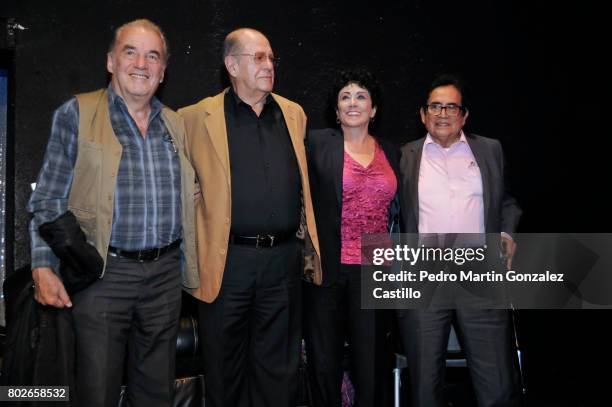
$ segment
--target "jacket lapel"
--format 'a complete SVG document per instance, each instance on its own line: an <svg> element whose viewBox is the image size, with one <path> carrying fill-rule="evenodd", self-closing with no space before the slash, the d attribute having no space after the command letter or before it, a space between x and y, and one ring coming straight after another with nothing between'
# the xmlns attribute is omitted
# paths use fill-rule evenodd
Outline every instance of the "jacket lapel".
<svg viewBox="0 0 612 407"><path fill-rule="evenodd" d="M334 188L336 195L339 208L342 208L343 175L344 161L344 140L341 132L337 130L333 130L332 136L334 141L330 152L331 156L332 172L333 176Z"/></svg>
<svg viewBox="0 0 612 407"><path fill-rule="evenodd" d="M304 132L300 129L300 125L297 121L295 113L291 107L281 98L274 94L271 94L277 103L281 110L288 130L300 171L303 172L307 168L305 151L304 140L303 136ZM302 179L304 179L304 175L302 173Z"/></svg>
<svg viewBox="0 0 612 407"><path fill-rule="evenodd" d="M485 230L487 230L487 222L491 198L490 183L490 169L485 158L486 157L482 143L479 143L477 139L471 135L466 134L466 139L480 170L483 189L484 216L485 224Z"/></svg>
<svg viewBox="0 0 612 407"><path fill-rule="evenodd" d="M203 121L205 134L208 134L215 151L222 166L227 175L227 179L230 180L229 153L227 134L227 130L224 111L224 100L227 90L211 99L207 99L203 101L203 108L206 114Z"/></svg>
<svg viewBox="0 0 612 407"><path fill-rule="evenodd" d="M409 163L408 168L408 173L405 182L408 182L409 195L411 206L414 212L415 228L418 228L419 222L419 200L418 195L419 173L422 154L425 139L423 139L411 146L410 152L411 156L407 158Z"/></svg>

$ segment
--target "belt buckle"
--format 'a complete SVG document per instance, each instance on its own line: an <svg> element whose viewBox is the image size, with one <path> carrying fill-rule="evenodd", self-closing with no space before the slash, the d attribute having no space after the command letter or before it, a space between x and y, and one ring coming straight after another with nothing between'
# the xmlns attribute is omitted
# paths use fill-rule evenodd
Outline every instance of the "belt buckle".
<svg viewBox="0 0 612 407"><path fill-rule="evenodd" d="M256 243L255 247L258 249L264 247L273 247L275 237L271 235L257 235L256 238ZM267 238L270 239L270 245L268 246L263 246L263 244Z"/></svg>
<svg viewBox="0 0 612 407"><path fill-rule="evenodd" d="M141 263L152 261L157 261L159 258L161 254L161 249L163 248L153 248L155 249L140 250L138 253L136 260ZM154 256L151 254L155 253L155 255Z"/></svg>

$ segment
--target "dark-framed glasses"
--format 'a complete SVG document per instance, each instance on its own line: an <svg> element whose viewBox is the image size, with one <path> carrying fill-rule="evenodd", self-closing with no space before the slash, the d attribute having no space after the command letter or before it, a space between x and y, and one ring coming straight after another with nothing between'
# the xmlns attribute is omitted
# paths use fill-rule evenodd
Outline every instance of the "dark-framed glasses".
<svg viewBox="0 0 612 407"><path fill-rule="evenodd" d="M434 103L426 105L428 113L437 116L442 114L442 110L446 110L446 113L448 116L455 117L459 115L464 111L464 107L456 104L452 104L444 105L440 103Z"/></svg>
<svg viewBox="0 0 612 407"><path fill-rule="evenodd" d="M253 62L257 65L264 63L268 59L275 67L279 65L280 59L272 54L267 54L264 52L256 52L254 53L244 53L230 54L233 56L248 56L252 58Z"/></svg>

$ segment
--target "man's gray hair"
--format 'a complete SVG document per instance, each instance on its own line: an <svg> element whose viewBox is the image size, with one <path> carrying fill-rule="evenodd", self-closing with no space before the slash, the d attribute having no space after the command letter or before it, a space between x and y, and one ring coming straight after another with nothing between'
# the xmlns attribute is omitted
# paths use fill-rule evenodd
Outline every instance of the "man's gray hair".
<svg viewBox="0 0 612 407"><path fill-rule="evenodd" d="M111 53L114 51L118 38L122 30L126 28L136 27L140 27L154 32L158 34L162 42L163 60L167 63L170 55L168 46L165 35L161 28L159 26L148 19L138 19L126 23L115 29L112 41L110 43L108 52Z"/></svg>

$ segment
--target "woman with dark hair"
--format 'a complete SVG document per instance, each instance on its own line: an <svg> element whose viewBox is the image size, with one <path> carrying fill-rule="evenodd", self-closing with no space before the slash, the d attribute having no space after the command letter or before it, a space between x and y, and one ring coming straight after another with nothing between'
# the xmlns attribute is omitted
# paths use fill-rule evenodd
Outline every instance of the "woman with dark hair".
<svg viewBox="0 0 612 407"><path fill-rule="evenodd" d="M379 89L372 73L362 69L339 72L331 97L339 129L310 130L306 142L311 187L321 251L321 262L323 277L321 286L307 283L304 288L305 314L304 325L309 374L315 407L340 407L343 356L345 341L349 343L351 365L350 372L355 391L356 406L382 406L384 376L391 375L391 369L386 369L385 340L388 318L383 310L361 309L361 264L369 264L361 255L361 235L365 233L386 233L395 225L399 225L399 206L397 197L399 150L370 134L370 125L375 119L379 105Z"/></svg>

